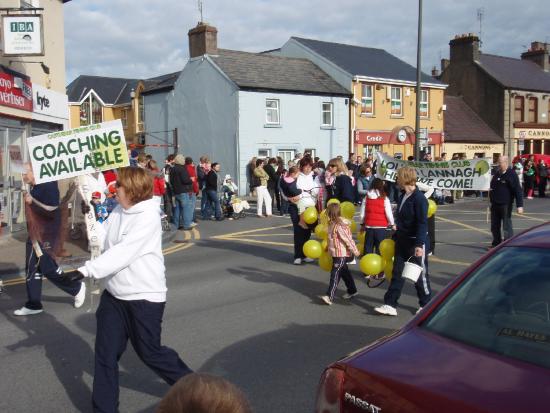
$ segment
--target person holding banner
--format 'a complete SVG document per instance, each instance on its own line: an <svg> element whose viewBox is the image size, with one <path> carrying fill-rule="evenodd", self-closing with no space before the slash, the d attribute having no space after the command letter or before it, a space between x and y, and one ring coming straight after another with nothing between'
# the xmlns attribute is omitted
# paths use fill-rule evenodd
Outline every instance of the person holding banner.
<svg viewBox="0 0 550 413"><path fill-rule="evenodd" d="M161 325L166 302L166 282L164 260L161 247L162 231L157 202L152 199L153 179L145 169L131 167L120 169L116 185L119 204L104 224L99 225L103 251L99 257L88 261L78 270L82 276L101 280L104 288L96 314L97 326L95 349L95 368L92 399L95 412L118 412L118 362L124 351L129 340L141 360L167 383L171 385L192 371L180 358L174 350L161 345Z"/></svg>
<svg viewBox="0 0 550 413"><path fill-rule="evenodd" d="M406 261L414 259L422 268L422 272L415 284L416 291L419 301L420 309L428 303L431 298L431 288L428 276L427 248L429 241L427 224L428 202L426 198L416 185L417 177L415 169L411 167L402 167L397 170L397 183L404 191L399 199L396 220L397 230L395 234L395 254L391 281L388 289L384 296L384 304L374 309L377 313L390 316L397 316L397 306L405 281L402 275Z"/></svg>
<svg viewBox="0 0 550 413"><path fill-rule="evenodd" d="M30 164L27 171L23 176L24 183L30 186L30 190L25 196L25 209L29 236L26 245L26 277L27 301L23 307L14 311L14 315L19 316L35 315L43 312L43 307L41 302L42 280L44 276L59 288L74 297L74 308L80 308L85 301L86 285L78 280L68 280L56 260L60 246L61 215L59 190L57 181L36 184L34 175Z"/></svg>

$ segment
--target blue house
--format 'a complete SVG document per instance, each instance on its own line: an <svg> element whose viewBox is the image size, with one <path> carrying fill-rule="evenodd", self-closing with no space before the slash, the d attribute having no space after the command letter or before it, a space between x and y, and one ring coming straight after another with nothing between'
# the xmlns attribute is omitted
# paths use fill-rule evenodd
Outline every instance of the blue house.
<svg viewBox="0 0 550 413"><path fill-rule="evenodd" d="M146 137L165 131L177 131L178 151L198 162L200 155L208 155L213 162L220 162L222 170L221 175L231 174L237 183L240 195L246 194L247 188L246 166L252 157L281 157L286 161L293 159L296 154L308 151L324 160L340 155L346 155L349 149L349 115L350 93L309 60L221 49L217 48L217 29L201 23L189 33L190 59L179 76L164 80L162 84L150 83L144 91ZM171 148L151 148L150 152L158 159L167 155Z"/></svg>

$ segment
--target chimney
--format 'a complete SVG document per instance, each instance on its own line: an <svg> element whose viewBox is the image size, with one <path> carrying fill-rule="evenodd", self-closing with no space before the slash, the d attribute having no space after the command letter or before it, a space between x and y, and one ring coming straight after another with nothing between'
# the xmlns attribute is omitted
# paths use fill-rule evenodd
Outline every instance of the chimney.
<svg viewBox="0 0 550 413"><path fill-rule="evenodd" d="M440 66L441 64L441 73L442 73L446 70L450 63L450 60L445 58L442 58L441 61Z"/></svg>
<svg viewBox="0 0 550 413"><path fill-rule="evenodd" d="M432 71L431 69L431 73L432 77L437 79L439 76L439 71L436 66L433 66Z"/></svg>
<svg viewBox="0 0 550 413"><path fill-rule="evenodd" d="M550 46L546 43L536 41L531 43L530 49L526 52L522 53L521 58L523 60L528 60L533 62L540 66L547 73L550 69L550 60L548 46Z"/></svg>
<svg viewBox="0 0 550 413"><path fill-rule="evenodd" d="M478 60L480 52L479 51L479 37L472 33L454 36L455 38L449 42L450 48L450 59L451 63L466 63L471 62Z"/></svg>
<svg viewBox="0 0 550 413"><path fill-rule="evenodd" d="M196 27L188 32L189 42L189 50L190 58L201 56L207 54L214 55L218 54L217 41L217 29L214 27L200 21Z"/></svg>

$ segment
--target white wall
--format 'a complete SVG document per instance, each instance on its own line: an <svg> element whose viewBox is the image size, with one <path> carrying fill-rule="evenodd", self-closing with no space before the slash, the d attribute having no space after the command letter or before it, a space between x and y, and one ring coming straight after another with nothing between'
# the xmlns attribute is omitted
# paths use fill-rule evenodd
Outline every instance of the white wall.
<svg viewBox="0 0 550 413"><path fill-rule="evenodd" d="M347 156L349 124L347 98L292 94L239 91L239 151L240 155L239 172L240 189L245 190L241 182L246 182L246 165L252 157L257 156L259 149L271 149L271 156L277 156L278 151L288 149L303 153L305 149L316 148L316 155L326 162L331 158L338 155ZM280 100L280 127L267 127L266 122L266 98ZM322 127L322 102L333 102L333 128Z"/></svg>

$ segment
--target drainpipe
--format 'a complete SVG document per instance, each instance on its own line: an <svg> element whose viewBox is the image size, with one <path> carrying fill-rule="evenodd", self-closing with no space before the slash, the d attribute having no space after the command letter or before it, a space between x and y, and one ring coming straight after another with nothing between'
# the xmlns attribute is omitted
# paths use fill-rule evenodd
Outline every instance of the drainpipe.
<svg viewBox="0 0 550 413"><path fill-rule="evenodd" d="M352 79L352 95L350 99L349 100L350 109L350 113L352 117L352 131L350 139L349 151L348 152L350 153L355 152L354 143L355 145L356 123L356 110L354 102L355 94L355 89L357 78L353 78L355 79Z"/></svg>
<svg viewBox="0 0 550 413"><path fill-rule="evenodd" d="M512 150L513 144L512 145L513 139L512 132L513 128L512 107L512 100L515 96L516 94L515 93L508 90L507 93L508 97L509 111L508 134L508 144L507 151L506 151L509 158L510 163L511 162L513 158Z"/></svg>

